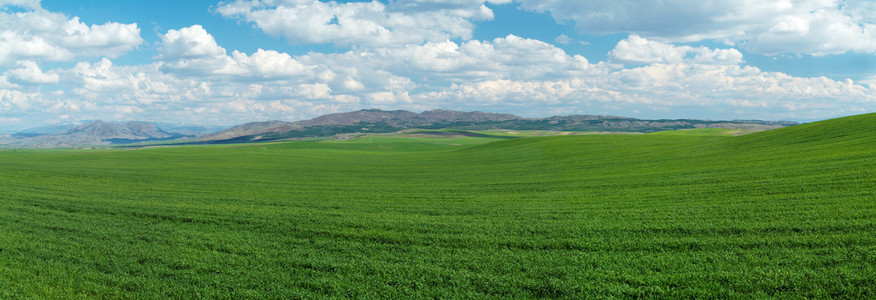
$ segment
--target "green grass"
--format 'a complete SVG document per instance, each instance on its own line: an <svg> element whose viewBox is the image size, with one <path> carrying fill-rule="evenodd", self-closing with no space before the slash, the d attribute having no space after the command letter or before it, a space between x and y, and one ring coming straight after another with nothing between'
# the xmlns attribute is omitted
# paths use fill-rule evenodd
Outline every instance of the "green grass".
<svg viewBox="0 0 876 300"><path fill-rule="evenodd" d="M326 298L522 298L526 297L843 298L875 298L876 286L876 115L868 114L735 137L720 132L692 131L683 134L589 135L493 139L478 137L430 138L375 135L350 141L309 141L263 144L153 148L134 150L0 150L0 298Z"/></svg>
<svg viewBox="0 0 876 300"><path fill-rule="evenodd" d="M735 135L743 131L742 130L736 129L709 128L708 128L702 128L698 129L693 129L671 130L654 132L649 134L656 135L702 135L706 136L721 135Z"/></svg>

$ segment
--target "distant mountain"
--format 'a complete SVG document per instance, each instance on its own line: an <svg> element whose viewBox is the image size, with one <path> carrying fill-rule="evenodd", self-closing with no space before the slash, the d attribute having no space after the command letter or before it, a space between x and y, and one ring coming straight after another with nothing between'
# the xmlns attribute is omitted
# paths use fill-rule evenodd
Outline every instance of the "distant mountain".
<svg viewBox="0 0 876 300"><path fill-rule="evenodd" d="M280 121L269 121L265 122L253 122L247 123L209 134L200 137L199 140L222 140L233 139L238 137L277 132L285 132L299 128L292 123Z"/></svg>
<svg viewBox="0 0 876 300"><path fill-rule="evenodd" d="M292 138L330 136L337 134L359 132L393 132L410 128L441 128L492 123L525 119L516 115L479 112L466 112L446 110L434 110L418 113L402 110L387 111L376 109L366 109L357 111L324 115L313 119L294 122L273 121L248 123L200 137L200 141L221 143L230 142L242 142L272 140Z"/></svg>
<svg viewBox="0 0 876 300"><path fill-rule="evenodd" d="M462 123L469 122L474 123L493 122L497 122L513 120L523 120L524 118L515 115L509 114L486 113L477 111L471 112L465 112L449 110L436 109L420 113L420 117L432 123L438 124L447 122L454 123Z"/></svg>
<svg viewBox="0 0 876 300"><path fill-rule="evenodd" d="M98 120L84 123L65 133L64 135L85 137L90 138L97 138L102 140L113 139L126 139L130 140L149 139L151 138L158 139L168 138L174 135L160 129L153 124L145 122L129 122L121 124L102 121Z"/></svg>
<svg viewBox="0 0 876 300"><path fill-rule="evenodd" d="M30 137L42 135L54 134L63 132L71 129L76 127L78 125L71 123L63 123L61 124L50 125L44 126L31 128L23 130L17 132L12 134L12 136L19 137Z"/></svg>
<svg viewBox="0 0 876 300"><path fill-rule="evenodd" d="M385 123L391 126L399 127L409 125L416 120L419 114L404 110L386 111L374 109L341 113L336 113L325 115L312 119L292 123L303 127L353 125L363 123Z"/></svg>
<svg viewBox="0 0 876 300"><path fill-rule="evenodd" d="M467 112L447 110L434 110L417 113L403 110L387 111L375 109L357 111L324 115L313 119L294 122L273 121L248 123L199 137L200 143L233 143L278 140L311 137L322 137L348 133L366 132L373 133L394 132L406 129L449 129L472 130L499 129L523 130L578 131L607 131L650 132L666 130L705 128L715 128L764 130L793 125L797 123L781 121L777 122L750 120L716 121L684 119L672 120L644 120L626 117L587 115L555 116L547 118L525 118L509 114L501 114L481 112Z"/></svg>
<svg viewBox="0 0 876 300"><path fill-rule="evenodd" d="M383 123L389 126L402 128L464 122L471 123L493 122L524 119L518 116L507 114L500 114L480 112L466 112L447 110L434 110L417 113L403 110L387 111L376 109L370 109L351 112L329 114L312 119L292 123L298 126L304 127L321 126L330 126Z"/></svg>
<svg viewBox="0 0 876 300"><path fill-rule="evenodd" d="M524 122L520 122L510 129L529 130L587 131L651 132L670 130L705 128L742 129L755 130L765 130L794 125L798 123L785 121L734 120L730 121L719 121L688 119L673 119L645 120L625 117L588 115L573 115L569 116L557 116L541 119L528 119Z"/></svg>
<svg viewBox="0 0 876 300"><path fill-rule="evenodd" d="M685 119L667 120L646 120L615 116L582 115L556 116L545 118L524 118L516 115L481 112L467 112L437 109L418 113L402 110L387 111L376 109L368 109L351 112L327 114L313 119L294 122L274 121L248 123L217 131L220 127L184 126L165 123L161 125L174 130L166 130L153 123L139 122L114 123L97 120L85 122L78 125L66 124L33 128L16 133L0 135L0 147L55 148L127 144L156 141L166 141L172 144L193 144L239 143L296 139L312 137L325 137L353 133L382 133L395 132L407 129L443 129L476 130L501 129L518 130L573 131L650 132L668 130L703 128L715 128L765 130L798 124L793 122L746 120L716 121ZM189 138L185 141L176 141Z"/></svg>
<svg viewBox="0 0 876 300"><path fill-rule="evenodd" d="M153 122L156 126L168 132L181 134L184 135L188 135L199 136L216 132L226 129L230 126L220 126L198 125L181 124L177 123L163 122Z"/></svg>
<svg viewBox="0 0 876 300"><path fill-rule="evenodd" d="M85 122L65 131L55 133L43 134L35 130L30 133L21 133L10 136L0 142L3 146L38 148L77 147L116 144L125 144L150 141L161 141L195 137L194 136L168 132L159 128L155 124L135 121L123 123L116 123L97 120ZM47 129L42 132L53 132Z"/></svg>

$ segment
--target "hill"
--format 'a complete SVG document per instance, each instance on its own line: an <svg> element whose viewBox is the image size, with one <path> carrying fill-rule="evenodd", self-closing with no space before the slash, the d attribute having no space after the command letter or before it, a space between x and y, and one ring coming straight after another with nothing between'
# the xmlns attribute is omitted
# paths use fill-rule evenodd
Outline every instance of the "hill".
<svg viewBox="0 0 876 300"><path fill-rule="evenodd" d="M9 147L46 148L54 148L75 147L133 143L151 141L163 141L194 137L194 136L168 132L159 128L153 123L134 121L122 123L115 123L95 120L85 122L73 127L69 125L63 126L38 128L11 136L0 142L0 145Z"/></svg>
<svg viewBox="0 0 876 300"><path fill-rule="evenodd" d="M780 130L764 132L735 140L742 146L755 147L767 147L783 145L788 146L798 145L807 147L816 146L822 147L827 145L841 147L871 143L876 135L876 113L871 113L834 119L818 122L802 124Z"/></svg>
<svg viewBox="0 0 876 300"><path fill-rule="evenodd" d="M417 113L402 110L386 111L374 109L350 112L330 114L308 120L293 122L274 121L249 123L199 137L200 141L210 143L232 143L281 140L310 137L323 137L351 133L386 133L409 129L443 129L476 130L499 129L522 130L650 132L666 130L709 128L743 129L757 131L772 129L797 124L792 122L749 121L744 120L726 121L713 121L684 119L678 120L643 120L623 117L579 115L565 116L556 116L548 118L523 118L515 115L478 112L465 112L446 110L434 110Z"/></svg>
<svg viewBox="0 0 876 300"><path fill-rule="evenodd" d="M199 140L218 143L260 141L307 137L317 137L330 136L338 134L362 132L378 133L394 132L410 128L447 128L464 124L489 124L511 120L522 120L523 118L508 114L499 114L479 112L464 112L445 110L437 110L427 111L419 114L403 110L387 111L375 109L329 114L312 119L294 122L271 121L267 122L256 122L244 124L211 134L201 136Z"/></svg>
<svg viewBox="0 0 876 300"><path fill-rule="evenodd" d="M876 113L795 126L735 137L720 130L696 129L679 134L577 135L506 139L487 135L376 135L342 141L323 140L231 145L205 145L129 150L34 150L0 151L0 200L0 287L0 298L183 298L192 295L208 298L838 298L868 299L876 297L876 186Z"/></svg>

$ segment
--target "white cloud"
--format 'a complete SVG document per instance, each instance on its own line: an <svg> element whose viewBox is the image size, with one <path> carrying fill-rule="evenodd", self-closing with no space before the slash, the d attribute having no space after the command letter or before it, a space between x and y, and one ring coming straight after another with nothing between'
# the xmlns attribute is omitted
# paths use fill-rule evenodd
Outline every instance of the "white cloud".
<svg viewBox="0 0 876 300"><path fill-rule="evenodd" d="M239 0L229 3L221 3L215 11L228 18L238 18L255 24L259 28L270 35L286 37L292 43L332 43L338 45L386 46L412 44L454 38L470 39L474 28L472 21L489 20L493 18L493 12L480 1L403 1L393 2L388 6L377 1L367 2L323 2L315 0L283 1L250 1ZM489 1L496 3L508 1Z"/></svg>
<svg viewBox="0 0 876 300"><path fill-rule="evenodd" d="M495 57L496 61L469 62L470 57L459 44L455 51L465 54L457 57L467 63L449 62L443 72L448 77L464 77L477 71L477 65L482 64L486 73L507 75L509 78L461 80L445 84L433 81L427 88L413 83L405 74L395 70L392 56L370 53L309 54L305 57L290 57L297 61L321 60L324 64L314 65L319 76L240 80L230 77L197 77L179 76L161 72L161 63L139 66L117 66L107 58L95 63L80 63L70 69L51 71L60 75L60 83L71 85L71 93L31 92L0 88L0 116L15 116L26 121L32 116L58 116L73 113L81 118L100 118L112 120L139 119L174 119L203 124L236 124L256 120L282 119L287 120L307 118L326 113L372 107L419 110L437 108L454 108L468 110L500 110L534 116L549 114L594 113L628 115L632 110L669 117L690 117L682 109L698 108L704 110L696 117L721 119L738 118L823 118L850 112L856 109L873 110L876 106L873 87L850 81L837 81L822 77L800 78L737 64L669 63L652 63L640 67L624 69L604 63L592 64L575 60L570 56L556 61L552 52L520 65L511 65L499 54L507 52L501 42L480 42L475 49L492 49L479 59ZM540 63L560 69L577 71L545 73L551 76L511 76L520 68L535 67Z"/></svg>
<svg viewBox="0 0 876 300"><path fill-rule="evenodd" d="M458 9L470 9L480 7L485 3L496 4L506 4L511 2L511 0L409 0L405 1L395 0L391 0L391 6L397 10L435 10Z"/></svg>
<svg viewBox="0 0 876 300"><path fill-rule="evenodd" d="M15 6L33 10L41 9L40 0L0 0L0 8L11 6Z"/></svg>
<svg viewBox="0 0 876 300"><path fill-rule="evenodd" d="M876 90L876 75L872 75L860 81L860 83L868 86L872 90Z"/></svg>
<svg viewBox="0 0 876 300"><path fill-rule="evenodd" d="M327 84L323 83L316 83L312 84L300 84L298 87L298 95L307 99L325 99L330 98L331 88Z"/></svg>
<svg viewBox="0 0 876 300"><path fill-rule="evenodd" d="M0 75L0 117L14 116L25 122L38 117L72 115L76 118L120 120L131 119L186 120L191 123L232 125L255 120L310 118L320 114L371 107L418 110L442 108L512 112L533 116L549 114L588 113L629 115L632 110L662 117L691 117L684 109L700 109L696 117L724 119L733 118L824 118L851 111L876 109L876 94L873 85L823 78L800 78L744 65L739 50L677 45L633 35L620 42L610 54L611 61L594 63L542 41L511 35L487 41L453 41L446 39L401 46L370 48L357 47L342 53L310 53L298 56L263 48L249 54L225 49L200 25L166 31L160 36L154 63L134 66L115 65L110 58L44 71L36 61L18 63L17 68ZM28 83L54 83L63 88L56 91L33 88ZM464 5L453 1L420 1L418 5ZM641 65L635 67L619 65L613 62L633 62ZM795 30L791 20L785 31Z"/></svg>
<svg viewBox="0 0 876 300"><path fill-rule="evenodd" d="M250 56L234 50L232 57L235 62L249 70L249 74L266 78L281 78L309 74L310 67L306 66L294 59L288 53L282 53L272 50L267 50L259 49Z"/></svg>
<svg viewBox="0 0 876 300"><path fill-rule="evenodd" d="M23 33L5 30L0 30L0 66L14 64L16 61L24 59L35 59L53 61L63 61L70 60L75 56L70 50L51 43L42 37L36 36L27 36Z"/></svg>
<svg viewBox="0 0 876 300"><path fill-rule="evenodd" d="M446 86L452 82L481 80L485 78L526 79L567 77L586 72L589 64L584 57L567 55L562 50L544 42L510 35L490 41L471 41L460 43L450 41L428 42L422 45L410 45L398 48L359 49L337 54L314 53L292 58L313 70L317 76L306 77L301 80L326 83L334 95L351 94L364 99L377 99L363 95L378 92L391 92L395 93Z"/></svg>
<svg viewBox="0 0 876 300"><path fill-rule="evenodd" d="M136 23L126 24L111 22L101 25L89 25L79 22L78 16L66 21L63 28L64 34L60 36L63 45L82 55L116 57L129 51L136 47L143 41L140 35L140 30Z"/></svg>
<svg viewBox="0 0 876 300"><path fill-rule="evenodd" d="M670 63L674 64L683 62L705 64L738 64L743 62L743 57L742 53L735 49L710 49L706 47L677 46L669 44L645 39L635 35L631 35L627 39L619 41L615 48L608 54L613 60L621 62L642 63Z"/></svg>
<svg viewBox="0 0 876 300"><path fill-rule="evenodd" d="M312 69L314 73L323 75L330 74L332 76L318 76L318 78L305 78L301 80L322 81L328 84L334 93L343 94L355 93L359 94L378 91L403 91L415 88L416 84L410 77L391 71L389 64L395 63L391 60L385 60L383 56L367 50L355 50L342 53L331 54L319 53L312 53L294 58L298 61Z"/></svg>
<svg viewBox="0 0 876 300"><path fill-rule="evenodd" d="M564 34L561 34L555 38L555 42L556 42L563 45L568 45L572 43L573 41L571 38Z"/></svg>
<svg viewBox="0 0 876 300"><path fill-rule="evenodd" d="M557 20L572 20L580 31L591 33L605 33L626 32L664 42L687 42L707 40L714 40L738 46L747 50L770 55L785 53L795 53L817 55L835 54L847 52L876 53L876 26L874 22L874 5L866 1L812 0L785 0L781 1L735 0L702 1L690 0L646 1L633 4L623 1L599 0L586 2L566 0L517 0L524 9L540 12L548 12Z"/></svg>
<svg viewBox="0 0 876 300"><path fill-rule="evenodd" d="M156 59L163 62L162 69L172 73L201 76L218 75L272 79L282 78L307 74L310 68L293 59L290 55L272 50L257 49L251 56L234 50L231 56L226 55L226 50L218 45L212 35L199 25L195 25L177 30L172 29L160 37L159 54Z"/></svg>
<svg viewBox="0 0 876 300"><path fill-rule="evenodd" d="M529 113L544 113L557 110L572 113L584 108L591 113L595 112L628 114L631 110L659 112L663 115L673 115L672 111L694 107L703 110L697 117L726 119L733 118L755 118L774 119L778 118L811 119L841 115L851 109L872 110L876 104L875 90L850 81L835 81L824 77L810 78L796 78L782 73L764 72L754 67L674 64L655 64L637 68L605 72L603 77L571 78L557 80L529 81L491 80L472 83L453 84L449 89L428 93L421 99L435 99L457 104L511 107L525 107ZM684 117L684 113L678 112L675 117Z"/></svg>
<svg viewBox="0 0 876 300"><path fill-rule="evenodd" d="M843 9L853 12L849 14L855 18L855 22L869 21L876 20L876 2L869 0L846 0L842 2Z"/></svg>
<svg viewBox="0 0 876 300"><path fill-rule="evenodd" d="M218 45L212 35L198 24L177 30L173 29L160 36L161 42L158 49L159 54L155 59L164 62L163 68L170 72L198 75L215 74L240 74L244 71L236 67L231 58L226 55L226 50Z"/></svg>
<svg viewBox="0 0 876 300"><path fill-rule="evenodd" d="M195 25L177 30L171 29L165 34L161 36L160 59L169 60L178 59L223 56L226 54L225 49L218 46L213 36L208 33L201 25Z"/></svg>
<svg viewBox="0 0 876 300"><path fill-rule="evenodd" d="M17 6L26 10L22 12L11 12L0 9L0 65L11 65L20 60L68 61L78 57L102 56L111 57L117 57L135 48L143 42L140 36L140 30L136 23L126 24L110 22L100 25L94 24L90 25L80 22L78 17L69 18L63 14L50 12L41 8L38 1L10 1L1 6Z"/></svg>
<svg viewBox="0 0 876 300"><path fill-rule="evenodd" d="M561 49L541 41L509 35L489 41L469 41L458 44L452 41L428 42L422 45L411 45L401 48L392 48L376 49L354 57L380 62L377 66L396 74L411 78L415 78L417 82L425 84L443 84L449 81L465 81L500 78L511 79L530 79L544 77L561 77L583 71L589 64L583 56L569 56Z"/></svg>
<svg viewBox="0 0 876 300"><path fill-rule="evenodd" d="M41 95L40 93L28 93L12 89L0 89L0 114L14 113L31 109L32 105Z"/></svg>
<svg viewBox="0 0 876 300"><path fill-rule="evenodd" d="M575 91L568 81L522 81L500 80L488 80L470 84L452 84L449 90L431 94L440 98L450 98L456 101L466 99L487 104L505 104L518 105L523 104L532 105L557 104L564 100Z"/></svg>
<svg viewBox="0 0 876 300"><path fill-rule="evenodd" d="M365 95L368 103L380 105L392 105L404 103L411 103L413 102L408 93L409 92L392 93L394 92L373 92Z"/></svg>
<svg viewBox="0 0 876 300"><path fill-rule="evenodd" d="M876 19L855 21L856 17L847 13L851 12L828 7L822 8L815 8L807 14L785 15L777 18L770 24L774 24L768 30L758 33L748 40L749 46L745 47L754 51L773 55L783 53L794 53L801 52L817 56L842 53L849 51L861 53L876 53L876 27L873 23Z"/></svg>
<svg viewBox="0 0 876 300"><path fill-rule="evenodd" d="M32 61L19 61L18 64L20 68L10 70L8 73L13 78L25 83L34 84L49 84L58 83L60 76L55 73L44 73L36 63Z"/></svg>
<svg viewBox="0 0 876 300"><path fill-rule="evenodd" d="M109 59L105 58L93 64L86 62L77 63L74 67L65 72L65 78L69 81L78 83L79 88L73 91L81 95L99 93L103 94L108 93L112 93L124 87L137 87L136 79L139 77L132 73L133 70L124 70L113 65ZM95 96L94 98L100 98Z"/></svg>

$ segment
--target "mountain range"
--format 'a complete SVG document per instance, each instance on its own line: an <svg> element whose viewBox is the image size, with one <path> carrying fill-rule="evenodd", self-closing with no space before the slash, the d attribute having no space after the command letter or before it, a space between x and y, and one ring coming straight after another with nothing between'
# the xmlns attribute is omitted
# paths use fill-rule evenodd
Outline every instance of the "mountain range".
<svg viewBox="0 0 876 300"><path fill-rule="evenodd" d="M137 143L140 142L176 140L186 138L193 138L197 136L165 131L159 128L153 123L136 121L117 123L96 120L84 122L78 125L65 125L41 127L23 131L0 139L0 145L8 147L43 148L59 148Z"/></svg>
<svg viewBox="0 0 876 300"><path fill-rule="evenodd" d="M518 130L575 131L652 132L666 130L705 128L717 128L759 130L765 130L798 124L794 122L749 120L715 121L687 119L667 120L644 120L626 117L587 115L555 116L547 118L524 118L516 115L479 112L466 112L447 110L433 110L417 113L402 110L388 111L372 109L330 114L308 120L293 122L272 121L268 122L254 122L232 127L215 133L204 135L198 138L198 143L234 143L279 140L312 137L330 136L349 133L382 133L395 132L407 129L443 129L476 130L501 129Z"/></svg>
<svg viewBox="0 0 876 300"><path fill-rule="evenodd" d="M205 127L185 127L161 125L167 127L174 127L175 130L164 130L153 123L143 122L116 123L100 121L90 121L75 125L68 124L35 128L10 135L0 136L0 146L11 147L44 148L75 147L152 142L175 144L200 144L239 143L282 140L312 137L325 137L353 133L385 133L411 129L442 129L475 130L501 129L516 130L642 132L702 128L715 128L765 130L798 124L794 122L748 120L716 121L687 119L665 120L646 120L614 116L581 115L559 116L544 118L524 118L516 115L480 112L467 112L437 109L418 113L402 110L389 111L374 109L367 109L351 112L330 114L307 120L292 122L278 121L252 122L217 131L211 130L207 131Z"/></svg>

